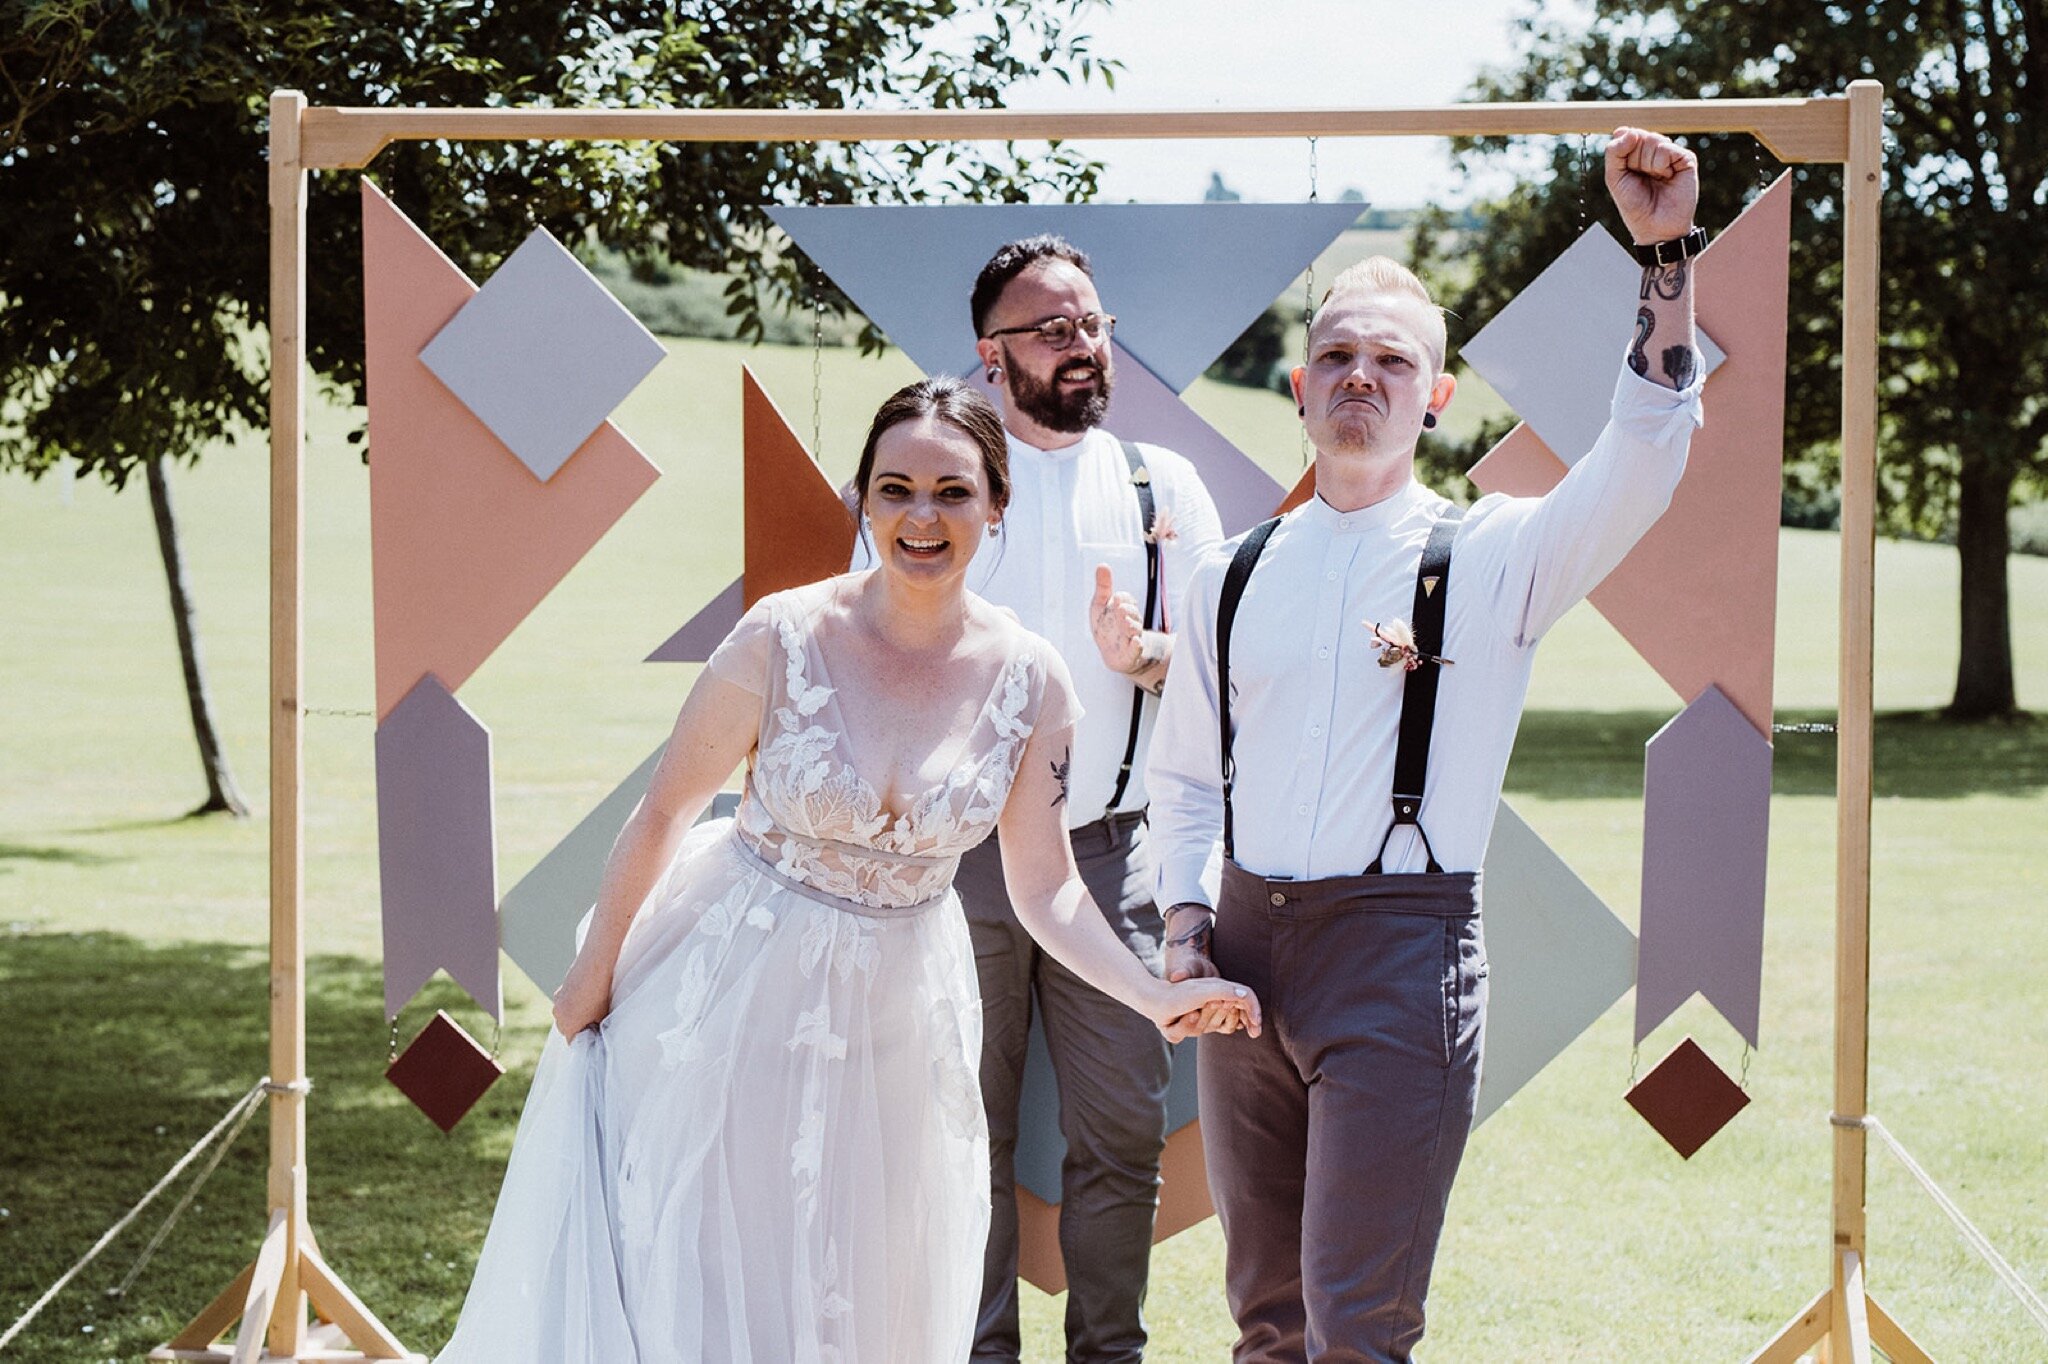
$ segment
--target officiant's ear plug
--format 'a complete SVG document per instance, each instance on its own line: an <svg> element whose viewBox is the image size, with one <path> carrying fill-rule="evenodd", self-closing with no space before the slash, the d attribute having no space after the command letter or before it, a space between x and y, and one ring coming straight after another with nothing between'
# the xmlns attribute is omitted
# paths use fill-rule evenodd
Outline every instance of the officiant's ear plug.
<svg viewBox="0 0 2048 1364"><path fill-rule="evenodd" d="M1001 383L1002 371L1000 366L990 365L986 372L986 381L991 384Z"/></svg>
<svg viewBox="0 0 2048 1364"><path fill-rule="evenodd" d="M1298 405L1297 411L1299 416L1305 418L1306 412L1304 403Z"/></svg>
<svg viewBox="0 0 2048 1364"><path fill-rule="evenodd" d="M1438 423L1436 414L1432 411L1426 411L1422 420L1423 429L1434 429Z"/></svg>

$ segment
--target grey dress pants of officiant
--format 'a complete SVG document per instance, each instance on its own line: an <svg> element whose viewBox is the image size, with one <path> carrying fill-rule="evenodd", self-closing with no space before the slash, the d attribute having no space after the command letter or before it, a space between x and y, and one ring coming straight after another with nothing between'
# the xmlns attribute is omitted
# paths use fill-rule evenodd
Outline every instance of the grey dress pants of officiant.
<svg viewBox="0 0 2048 1364"><path fill-rule="evenodd" d="M1423 1333L1426 1292L1451 1188L1474 1116L1487 981L1475 873L1352 876L1311 881L1266 880L1226 862L1212 954L1221 975L1255 988L1265 1008L1264 1033L1203 1036L1198 1075L1202 1132L1211 1188L1226 1240L1226 1287L1240 1336L1233 1358L1240 1364L1407 1363Z"/></svg>
<svg viewBox="0 0 2048 1364"><path fill-rule="evenodd" d="M992 1213L974 1361L1016 1361L1020 1354L1017 1290L1018 1230L1014 1160L1019 1128L1019 1100L1034 1002L1040 1015L1059 1091L1061 1129L1066 1141L1059 1234L1069 1285L1064 1328L1072 1364L1136 1364L1147 1341L1141 1313L1152 1245L1170 1068L1169 1048L1153 1023L1080 980L1039 948L1019 924L1004 885L996 837L963 857L955 882L963 901L976 957L984 1014L981 1084L989 1125ZM1070 834L1082 880L1113 929L1156 974L1160 970L1163 930L1153 896L1143 814L1131 812L1082 826Z"/></svg>

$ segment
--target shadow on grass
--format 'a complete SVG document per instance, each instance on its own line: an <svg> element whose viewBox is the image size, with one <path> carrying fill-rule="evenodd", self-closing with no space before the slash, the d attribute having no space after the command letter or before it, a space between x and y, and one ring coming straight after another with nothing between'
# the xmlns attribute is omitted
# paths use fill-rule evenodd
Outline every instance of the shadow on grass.
<svg viewBox="0 0 2048 1364"><path fill-rule="evenodd" d="M154 1183L266 1070L268 966L262 951L216 944L147 945L122 935L28 935L0 938L0 1205L0 1320L12 1321ZM453 1324L491 1209L538 1045L539 1025L507 1032L509 1054L520 1061L451 1135L444 1135L383 1080L388 1038L378 966L357 958L321 957L309 964L308 1024L310 1217L323 1250L366 1303L414 1349L439 1348ZM18 1347L23 1358L90 1361L137 1356L174 1333L252 1258L266 1222L267 1126L258 1115L124 1300L110 1301L103 1291L123 1277L183 1186L168 1191L38 1318ZM439 981L401 1019L407 1037L443 1006L488 1040L490 1024L457 988Z"/></svg>
<svg viewBox="0 0 2048 1364"><path fill-rule="evenodd" d="M2013 720L1970 723L1953 721L1937 712L1893 712L1877 716L1874 729L1874 792L1881 797L1948 799L1980 794L2025 795L2048 788L2048 721L2028 714ZM1678 712L1531 711L1524 714L1505 790L1556 799L1640 798L1643 790L1643 744ZM1835 791L1836 738L1833 733L1782 732L1775 735L1774 792L1781 795L1830 795ZM1833 713L1814 711L1779 712L1779 725L1834 723Z"/></svg>
<svg viewBox="0 0 2048 1364"><path fill-rule="evenodd" d="M93 866L102 865L118 860L114 856L81 849L0 842L0 864L17 861ZM9 870L4 865L0 865L0 871Z"/></svg>

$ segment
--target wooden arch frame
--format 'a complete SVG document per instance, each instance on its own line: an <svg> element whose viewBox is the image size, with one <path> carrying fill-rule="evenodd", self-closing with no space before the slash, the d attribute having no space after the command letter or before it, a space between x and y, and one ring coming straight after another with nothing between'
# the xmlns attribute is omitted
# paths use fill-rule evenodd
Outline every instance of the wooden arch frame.
<svg viewBox="0 0 2048 1364"><path fill-rule="evenodd" d="M255 1261L153 1359L203 1361L421 1359L400 1344L321 1259L306 1219L304 824L302 764L303 576L307 172L363 168L392 141L541 139L784 142L1096 139L1157 140L1322 137L1596 134L1624 122L1666 133L1750 133L1782 161L1844 165L1843 379L1834 1087L1830 1285L1752 1357L1752 1364L1788 1364L1818 1344L1835 1364L1868 1360L1873 1342L1897 1362L1928 1358L1864 1291L1866 1134L1860 1125L1867 1097L1874 524L1876 481L1879 226L1884 105L1880 83L1863 79L1841 96L1799 99L1477 104L1410 108L1112 113L977 111L414 109L309 107L302 93L278 90L270 99L270 873L271 950L269 1227ZM335 1332L310 1332L305 1319L308 1296ZM237 1321L242 1325L232 1351L215 1343Z"/></svg>

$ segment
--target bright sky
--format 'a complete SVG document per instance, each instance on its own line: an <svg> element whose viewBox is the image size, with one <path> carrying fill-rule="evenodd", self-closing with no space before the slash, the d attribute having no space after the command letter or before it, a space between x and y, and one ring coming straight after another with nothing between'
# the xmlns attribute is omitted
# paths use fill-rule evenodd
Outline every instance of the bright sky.
<svg viewBox="0 0 2048 1364"><path fill-rule="evenodd" d="M1011 108L1114 109L1288 108L1402 106L1458 102L1481 66L1510 64L1516 56L1512 20L1539 7L1535 0L1115 0L1087 15L1096 54L1124 62L1116 90L1077 89L1048 78L1011 88ZM1077 144L1108 164L1102 198L1168 202L1199 200L1213 170L1248 200L1299 201L1309 194L1309 153L1306 141L1235 140L1161 143L1106 142ZM1355 186L1373 203L1386 207L1464 201L1441 138L1319 139L1317 181L1323 199ZM1549 0L1540 7L1547 16L1569 19L1581 8L1575 0Z"/></svg>

